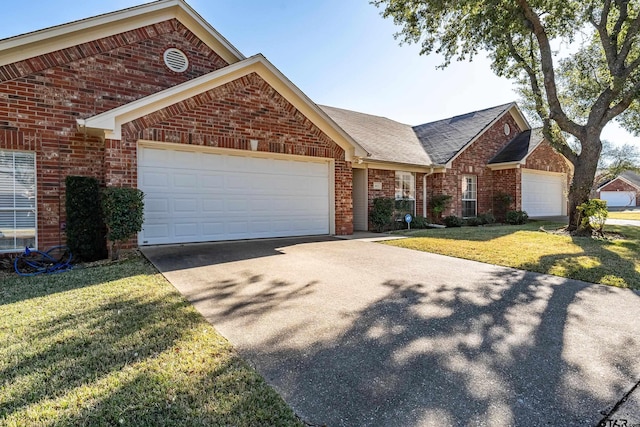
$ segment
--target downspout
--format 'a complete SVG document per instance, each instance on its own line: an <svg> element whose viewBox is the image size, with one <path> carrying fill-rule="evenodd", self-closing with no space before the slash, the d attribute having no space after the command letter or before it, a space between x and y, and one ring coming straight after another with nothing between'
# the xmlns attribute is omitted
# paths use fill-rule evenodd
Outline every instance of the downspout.
<svg viewBox="0 0 640 427"><path fill-rule="evenodd" d="M423 175L423 217L427 218L427 188L426 181L427 177L433 174L434 173L434 169L435 168L431 167L430 172Z"/></svg>

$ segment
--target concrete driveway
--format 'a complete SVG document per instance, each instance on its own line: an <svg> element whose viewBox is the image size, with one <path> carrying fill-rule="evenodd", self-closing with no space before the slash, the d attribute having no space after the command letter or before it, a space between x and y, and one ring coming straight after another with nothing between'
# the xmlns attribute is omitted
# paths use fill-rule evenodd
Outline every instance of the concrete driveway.
<svg viewBox="0 0 640 427"><path fill-rule="evenodd" d="M625 420L629 426L640 423L640 295L635 292L403 249L370 242L322 237L145 248L143 252L179 291L216 327L286 400L303 421L311 425L344 426L548 426L595 426L604 419Z"/></svg>

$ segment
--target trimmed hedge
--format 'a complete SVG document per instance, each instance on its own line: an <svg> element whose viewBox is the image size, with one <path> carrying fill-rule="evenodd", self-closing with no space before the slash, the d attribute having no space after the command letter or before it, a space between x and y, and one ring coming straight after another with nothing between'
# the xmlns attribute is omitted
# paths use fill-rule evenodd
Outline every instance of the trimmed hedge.
<svg viewBox="0 0 640 427"><path fill-rule="evenodd" d="M67 245L75 260L84 261L93 261L107 258L106 231L102 217L102 212L100 198L100 187L97 179L91 177L77 176L67 176L65 180L66 188L66 227Z"/></svg>
<svg viewBox="0 0 640 427"><path fill-rule="evenodd" d="M104 214L104 220L108 229L107 237L111 244L110 253L112 259L117 259L119 255L119 249L120 243L124 242L131 238L138 232L142 230L144 202L144 194L140 189L125 187L109 187L103 190L102 199L102 207Z"/></svg>

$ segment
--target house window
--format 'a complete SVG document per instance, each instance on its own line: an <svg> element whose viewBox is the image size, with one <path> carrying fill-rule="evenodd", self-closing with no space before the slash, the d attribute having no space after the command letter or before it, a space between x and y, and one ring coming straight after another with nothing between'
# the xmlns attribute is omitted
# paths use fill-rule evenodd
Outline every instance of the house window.
<svg viewBox="0 0 640 427"><path fill-rule="evenodd" d="M477 176L463 176L462 181L462 216L465 218L473 217L477 216Z"/></svg>
<svg viewBox="0 0 640 427"><path fill-rule="evenodd" d="M415 214L415 198L416 194L415 179L415 174L413 173L401 171L395 171L395 191L396 209Z"/></svg>
<svg viewBox="0 0 640 427"><path fill-rule="evenodd" d="M0 252L15 252L23 249L27 246L35 248L36 238L36 197L35 174L35 154L31 153L7 151L0 150Z"/></svg>

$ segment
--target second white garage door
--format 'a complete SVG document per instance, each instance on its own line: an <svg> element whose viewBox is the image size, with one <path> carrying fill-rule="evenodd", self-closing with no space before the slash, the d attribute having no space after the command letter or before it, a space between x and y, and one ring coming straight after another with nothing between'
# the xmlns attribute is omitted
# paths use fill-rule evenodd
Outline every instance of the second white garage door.
<svg viewBox="0 0 640 427"><path fill-rule="evenodd" d="M566 215L566 204L565 189L566 177L564 174L543 172L523 169L521 186L522 190L522 209L527 212L530 217L553 216L557 216Z"/></svg>
<svg viewBox="0 0 640 427"><path fill-rule="evenodd" d="M636 197L635 192L627 191L600 191L600 199L607 201L607 206L613 207L636 206Z"/></svg>
<svg viewBox="0 0 640 427"><path fill-rule="evenodd" d="M330 170L328 161L312 162L241 156L206 152L193 152L151 147L139 147L139 187L145 194L145 217L142 231L139 235L139 245L146 245L309 235L330 234Z"/></svg>

